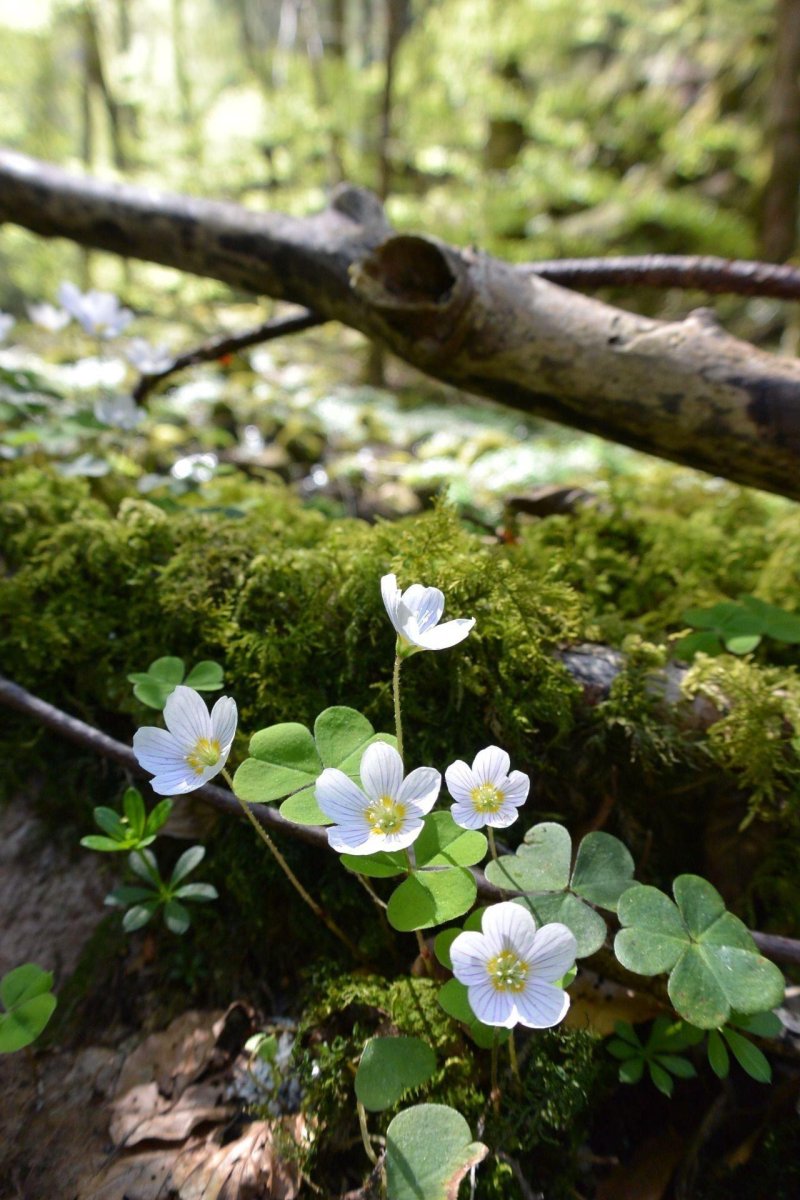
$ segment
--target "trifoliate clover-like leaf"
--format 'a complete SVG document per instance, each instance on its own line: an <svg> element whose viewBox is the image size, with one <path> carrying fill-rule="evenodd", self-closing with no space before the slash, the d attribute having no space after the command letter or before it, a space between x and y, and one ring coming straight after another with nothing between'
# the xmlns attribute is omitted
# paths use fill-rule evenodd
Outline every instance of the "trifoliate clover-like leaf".
<svg viewBox="0 0 800 1200"><path fill-rule="evenodd" d="M316 720L313 733L304 725L292 722L272 726L256 732L250 740L250 757L241 764L234 777L234 790L239 798L250 803L269 803L284 799L280 812L288 819L300 824L326 825L331 823L316 803L314 792L317 778L326 767L338 768L356 782L363 751L373 742L382 741L395 746L395 739L390 734L376 734L372 725L360 712L344 706L335 706L322 712Z"/></svg>
<svg viewBox="0 0 800 1200"><path fill-rule="evenodd" d="M374 1037L368 1040L363 1051L354 1082L356 1097L366 1110L377 1112L393 1107L407 1091L420 1086L428 1080L436 1069L436 1056L430 1045L416 1037Z"/></svg>
<svg viewBox="0 0 800 1200"><path fill-rule="evenodd" d="M574 867L571 871L572 842L569 832L558 823L546 822L530 828L516 853L488 863L485 871L487 880L506 891L525 893L523 902L541 923L560 922L568 926L576 937L578 957L584 957L598 950L605 939L607 928L604 920L590 905L615 911L621 895L635 885L633 859L624 844L605 832L591 832L580 842Z"/></svg>
<svg viewBox="0 0 800 1200"><path fill-rule="evenodd" d="M424 929L450 921L469 911L477 896L477 884L475 878L469 870L459 867L453 867L440 870L414 870L393 892L387 905L387 917L393 928L405 932Z"/></svg>
<svg viewBox="0 0 800 1200"><path fill-rule="evenodd" d="M395 1200L454 1200L458 1193L460 1182L471 1168L481 1161L489 1151L481 1142L473 1142L468 1124L457 1110L442 1105L424 1104L401 1111L389 1125L386 1136L386 1171L389 1197Z"/></svg>
<svg viewBox="0 0 800 1200"><path fill-rule="evenodd" d="M779 968L760 955L744 923L726 910L722 899L709 882L695 875L681 875L673 882L674 901L654 887L644 886L626 891L619 901L618 916L623 927L615 939L615 954L623 966L643 976L669 972L668 993L675 1010L687 1021L702 1029L717 1029L727 1021L733 1009L745 1015L771 1009L781 1002L785 984Z"/></svg>
<svg viewBox="0 0 800 1200"><path fill-rule="evenodd" d="M54 975L32 963L26 963L10 971L0 979L0 1002L4 1011L0 1011L0 1053L10 1053L30 1045L45 1028L56 1006L56 998L51 992Z"/></svg>
<svg viewBox="0 0 800 1200"><path fill-rule="evenodd" d="M134 684L134 695L142 703L149 707L162 711L168 698L178 685L183 684L197 691L217 691L223 687L223 668L212 660L203 660L195 665L186 677L185 664L182 659L172 656L164 656L151 663L146 672L135 672L127 676L128 681Z"/></svg>

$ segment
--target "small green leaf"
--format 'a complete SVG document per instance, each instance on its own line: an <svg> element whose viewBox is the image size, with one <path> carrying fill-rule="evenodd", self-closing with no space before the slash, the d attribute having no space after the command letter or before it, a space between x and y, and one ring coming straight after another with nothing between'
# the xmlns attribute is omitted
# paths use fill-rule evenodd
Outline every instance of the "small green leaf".
<svg viewBox="0 0 800 1200"><path fill-rule="evenodd" d="M717 890L706 880L698 876L685 874L676 878L673 885L673 891L678 909L692 938L697 939L709 931L714 924L726 911L725 904Z"/></svg>
<svg viewBox="0 0 800 1200"><path fill-rule="evenodd" d="M146 706L163 712L166 701L175 687L168 684L163 684L148 675L134 684L133 692L136 699Z"/></svg>
<svg viewBox="0 0 800 1200"><path fill-rule="evenodd" d="M33 963L25 963L13 969L0 979L0 1000L7 1011L35 997L49 992L53 984L53 973L44 970Z"/></svg>
<svg viewBox="0 0 800 1200"><path fill-rule="evenodd" d="M314 725L314 736L317 753L324 767L335 767L348 773L357 772L364 751L374 737L374 728L363 714L345 706L334 706L323 711L317 718Z"/></svg>
<svg viewBox="0 0 800 1200"><path fill-rule="evenodd" d="M760 635L739 635L729 637L725 639L725 647L731 653L737 655L743 655L749 653L758 647L762 639Z"/></svg>
<svg viewBox="0 0 800 1200"><path fill-rule="evenodd" d="M408 869L408 861L403 851L389 853L380 851L370 855L359 855L341 854L340 860L347 869L370 878L390 878L406 873Z"/></svg>
<svg viewBox="0 0 800 1200"><path fill-rule="evenodd" d="M30 1045L41 1033L49 1021L57 1004L56 997L49 993L35 995L22 1002L11 1011L0 1014L0 1053L11 1053Z"/></svg>
<svg viewBox="0 0 800 1200"><path fill-rule="evenodd" d="M696 1076L696 1071L692 1063L687 1059L677 1055L659 1054L657 1057L658 1064L677 1077L684 1079L692 1078Z"/></svg>
<svg viewBox="0 0 800 1200"><path fill-rule="evenodd" d="M770 1011L746 1015L733 1011L729 1019L729 1024L738 1027L755 1036L766 1038L776 1038L780 1036L783 1026L779 1016Z"/></svg>
<svg viewBox="0 0 800 1200"><path fill-rule="evenodd" d="M164 921L170 931L180 936L187 931L191 923L191 916L188 910L179 901L172 899L165 903L164 908Z"/></svg>
<svg viewBox="0 0 800 1200"><path fill-rule="evenodd" d="M618 839L602 831L588 833L580 843L570 886L577 893L585 899L606 909L616 911L620 896L635 883L633 878L634 866L633 858L625 845Z"/></svg>
<svg viewBox="0 0 800 1200"><path fill-rule="evenodd" d="M122 842L127 839L129 831L117 812L110 808L102 806L94 808L93 813L95 822L108 836L117 841Z"/></svg>
<svg viewBox="0 0 800 1200"><path fill-rule="evenodd" d="M206 883L199 882L184 885L173 892L173 897L184 901L203 902L209 902L218 899L218 891L213 885Z"/></svg>
<svg viewBox="0 0 800 1200"><path fill-rule="evenodd" d="M608 931L603 918L575 895L567 892L536 895L516 898L515 902L528 909L534 916L538 925L560 922L566 925L577 939L577 957L585 957L594 953L602 947Z"/></svg>
<svg viewBox="0 0 800 1200"><path fill-rule="evenodd" d="M769 1062L760 1049L740 1034L726 1026L721 1032L734 1056L744 1071L757 1082L764 1083L770 1083L772 1079L772 1070Z"/></svg>
<svg viewBox="0 0 800 1200"><path fill-rule="evenodd" d="M125 792L123 798L123 808L131 833L138 837L144 833L146 816L144 802L140 792L135 788L129 787Z"/></svg>
<svg viewBox="0 0 800 1200"><path fill-rule="evenodd" d="M426 817L423 828L413 847L416 863L418 867L459 866L466 867L480 862L486 854L488 843L485 835L476 830L467 830L457 825L448 811L432 812Z"/></svg>
<svg viewBox="0 0 800 1200"><path fill-rule="evenodd" d="M628 1042L621 1039L612 1039L607 1046L608 1052L614 1057L624 1061L643 1058L643 1047L633 1045Z"/></svg>
<svg viewBox="0 0 800 1200"><path fill-rule="evenodd" d="M674 647L674 654L677 659L688 662L698 653L703 653L712 657L719 656L723 652L723 647L719 637L716 633L703 631L687 635L679 640Z"/></svg>
<svg viewBox="0 0 800 1200"><path fill-rule="evenodd" d="M670 1075L661 1067L656 1062L650 1061L647 1065L652 1082L660 1092L669 1098L672 1096L674 1087L673 1081Z"/></svg>
<svg viewBox="0 0 800 1200"><path fill-rule="evenodd" d="M438 961L448 970L452 970L452 963L450 955L450 948L454 940L463 931L457 928L449 928L439 932L436 936L434 942L434 953Z"/></svg>
<svg viewBox="0 0 800 1200"><path fill-rule="evenodd" d="M175 865L170 878L170 888L174 888L192 871L198 866L205 856L205 846L195 844L182 853Z"/></svg>
<svg viewBox="0 0 800 1200"><path fill-rule="evenodd" d="M127 908L131 905L144 901L157 900L153 893L153 889L128 885L123 885L112 890L104 899L104 905Z"/></svg>
<svg viewBox="0 0 800 1200"><path fill-rule="evenodd" d="M148 836L156 834L166 823L171 813L173 805L173 801L168 798L164 798L156 804L149 814L146 820L145 829Z"/></svg>
<svg viewBox="0 0 800 1200"><path fill-rule="evenodd" d="M236 771L233 782L236 795L245 802L270 803L313 784L323 768L312 734L306 727L297 723L283 723L258 731L251 739L249 748L251 757L245 760Z"/></svg>
<svg viewBox="0 0 800 1200"><path fill-rule="evenodd" d="M397 887L390 898L387 909L388 922L396 929L408 932L445 923L465 913L473 906L477 893L477 885L474 877L468 870L461 868L450 868L442 870L415 871Z"/></svg>
<svg viewBox="0 0 800 1200"><path fill-rule="evenodd" d="M122 927L126 933L131 933L141 928L150 921L160 902L156 900L136 905L128 909L123 918Z"/></svg>
<svg viewBox="0 0 800 1200"><path fill-rule="evenodd" d="M730 1065L728 1052L722 1038L717 1030L711 1030L708 1036L707 1051L709 1063L714 1073L721 1079L727 1078Z"/></svg>
<svg viewBox="0 0 800 1200"><path fill-rule="evenodd" d="M202 660L193 667L184 681L185 685L199 691L212 691L221 690L224 676L223 669L219 664L211 660Z"/></svg>
<svg viewBox="0 0 800 1200"><path fill-rule="evenodd" d="M173 688L182 682L185 672L185 665L182 659L170 656L164 656L151 663L147 673L158 682L169 685Z"/></svg>
<svg viewBox="0 0 800 1200"><path fill-rule="evenodd" d="M569 885L571 852L571 838L564 826L550 821L536 825L527 831L522 844L515 855L507 855L488 863L485 872L487 879L495 885L508 891L535 892L562 891Z"/></svg>
<svg viewBox="0 0 800 1200"><path fill-rule="evenodd" d="M620 1021L615 1021L615 1031L618 1037L636 1047L642 1048L642 1043L638 1035L632 1025L628 1022Z"/></svg>
<svg viewBox="0 0 800 1200"><path fill-rule="evenodd" d="M685 949L688 939L676 905L663 893L648 884L625 891L618 902L618 916L624 927L615 937L614 948L617 959L628 969L645 976L655 975L672 969Z"/></svg>
<svg viewBox="0 0 800 1200"><path fill-rule="evenodd" d="M333 824L332 820L326 816L318 806L315 796L315 787L311 785L288 797L281 805L279 810L281 815L286 819L300 825L325 826Z"/></svg>
<svg viewBox="0 0 800 1200"><path fill-rule="evenodd" d="M80 845L88 849L101 852L125 852L130 850L130 845L127 841L122 842L99 835L87 835L80 839ZM154 841L155 837L141 838L135 843L139 848L148 846Z"/></svg>
<svg viewBox="0 0 800 1200"><path fill-rule="evenodd" d="M454 1200L460 1182L472 1167L481 1161L489 1151L482 1143L471 1141L470 1129L463 1117L453 1109L443 1105L425 1104L406 1109L397 1115L389 1125L386 1136L386 1170L390 1200Z"/></svg>
<svg viewBox="0 0 800 1200"><path fill-rule="evenodd" d="M428 1080L436 1069L436 1057L432 1048L417 1037L374 1037L367 1041L362 1054L355 1080L355 1090L357 1098L367 1111L382 1111L395 1105L408 1090L420 1086Z"/></svg>
<svg viewBox="0 0 800 1200"><path fill-rule="evenodd" d="M789 644L800 644L800 615L787 612L776 606L750 596L744 596L741 601L745 606L760 617L763 632L774 639Z"/></svg>
<svg viewBox="0 0 800 1200"><path fill-rule="evenodd" d="M622 1062L619 1068L618 1075L620 1082L630 1084L638 1083L641 1079L644 1071L645 1061L644 1057L636 1057Z"/></svg>

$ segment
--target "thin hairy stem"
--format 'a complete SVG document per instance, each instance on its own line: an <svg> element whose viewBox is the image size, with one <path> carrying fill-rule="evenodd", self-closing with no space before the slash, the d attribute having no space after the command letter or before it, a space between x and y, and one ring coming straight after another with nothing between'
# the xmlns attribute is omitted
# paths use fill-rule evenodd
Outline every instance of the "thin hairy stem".
<svg viewBox="0 0 800 1200"><path fill-rule="evenodd" d="M403 759L403 742L401 709L400 690L400 678L401 658L399 654L396 654L393 672L393 692L395 727L398 752Z"/></svg>

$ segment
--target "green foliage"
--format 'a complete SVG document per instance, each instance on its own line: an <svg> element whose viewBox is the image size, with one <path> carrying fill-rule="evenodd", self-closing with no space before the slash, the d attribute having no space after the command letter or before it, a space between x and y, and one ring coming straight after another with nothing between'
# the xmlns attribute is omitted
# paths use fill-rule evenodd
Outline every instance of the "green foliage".
<svg viewBox="0 0 800 1200"><path fill-rule="evenodd" d="M757 648L764 635L791 645L800 643L800 617L752 596L744 596L740 603L724 602L707 609L693 609L683 613L683 620L700 632L683 637L675 647L676 655L690 660L698 650L712 656L721 653L723 649L738 655L746 654Z"/></svg>
<svg viewBox="0 0 800 1200"><path fill-rule="evenodd" d="M0 1053L11 1053L27 1046L37 1039L46 1026L55 1009L57 1001L51 990L53 983L53 975L32 963L26 963L6 973L0 980L0 1000L4 1011L0 1011Z"/></svg>
<svg viewBox="0 0 800 1200"><path fill-rule="evenodd" d="M149 665L147 672L128 674L127 679L134 684L133 694L141 703L161 711L175 687L182 684L200 691L217 691L223 687L223 670L220 665L210 660L205 660L196 664L186 676L184 660L170 656L165 656L157 659Z"/></svg>
<svg viewBox="0 0 800 1200"><path fill-rule="evenodd" d="M680 1079L693 1078L696 1074L693 1064L680 1053L703 1039L703 1032L681 1020L676 1021L662 1015L653 1022L647 1041L643 1043L633 1027L627 1022L618 1021L615 1025L617 1037L608 1042L608 1052L620 1061L619 1078L622 1083L633 1084L640 1081L646 1067L653 1085L666 1096L672 1097L674 1082L673 1076Z"/></svg>
<svg viewBox="0 0 800 1200"><path fill-rule="evenodd" d="M171 932L180 935L185 933L191 925L191 913L186 907L186 903L204 903L218 899L218 892L213 885L206 883L183 883L184 879L196 868L205 856L205 846L195 845L182 852L168 880L162 880L154 854L148 849L132 851L128 859L129 868L141 880L138 885L123 885L112 890L104 899L107 905L125 910L122 925L125 933L131 933L145 926L159 910L163 909L164 923Z"/></svg>
<svg viewBox="0 0 800 1200"><path fill-rule="evenodd" d="M674 902L656 888L645 886L627 890L619 901L618 916L623 927L614 940L614 953L627 969L646 976L669 972L668 994L675 1009L686 1021L703 1029L716 1029L724 1023L734 1009L747 1015L777 1006L784 996L784 979L779 969L760 954L744 924L727 910L718 892L705 880L693 875L681 875L673 882Z"/></svg>
<svg viewBox="0 0 800 1200"><path fill-rule="evenodd" d="M529 828L515 855L502 857L486 865L486 876L489 881L506 890L526 893L523 902L541 924L556 921L566 924L577 938L579 958L594 953L604 942L607 930L605 920L588 905L595 904L615 912L621 895L636 884L633 878L634 863L629 851L619 840L603 832L593 832L586 835L579 845L574 867L571 869L572 843L570 835L564 826L549 822Z"/></svg>
<svg viewBox="0 0 800 1200"><path fill-rule="evenodd" d="M427 1200L449 1200L458 1191L458 1183L470 1169L485 1157L488 1148L480 1142L474 1142L467 1122L456 1110L441 1105L423 1104L403 1111L390 1123L386 1137L386 1166L388 1190L394 1200L417 1200L422 1195Z"/></svg>
<svg viewBox="0 0 800 1200"><path fill-rule="evenodd" d="M146 813L141 793L131 786L125 792L123 798L123 816L105 806L97 806L93 812L95 823L104 831L104 835L87 835L81 839L80 844L87 849L104 852L130 851L147 847L153 843L159 831L168 820L172 807L172 800L166 798L158 802L149 814Z"/></svg>
<svg viewBox="0 0 800 1200"><path fill-rule="evenodd" d="M401 1037L375 1037L367 1040L360 1060L354 1083L356 1097L367 1111L381 1111L395 1106L408 1090L418 1088L432 1076L436 1068L436 1057L432 1048L419 1038Z"/></svg>

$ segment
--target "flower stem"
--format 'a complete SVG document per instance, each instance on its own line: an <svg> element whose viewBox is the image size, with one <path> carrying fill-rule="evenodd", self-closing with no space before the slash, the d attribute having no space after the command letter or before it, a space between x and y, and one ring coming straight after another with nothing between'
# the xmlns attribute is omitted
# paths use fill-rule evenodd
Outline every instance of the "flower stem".
<svg viewBox="0 0 800 1200"><path fill-rule="evenodd" d="M498 1083L498 1030L495 1028L491 1049L490 1076L490 1096L495 1112L499 1114L500 1104L500 1091Z"/></svg>
<svg viewBox="0 0 800 1200"><path fill-rule="evenodd" d="M363 1104L357 1100L357 1111L362 1141L367 1155L373 1165L377 1165L378 1159L371 1145L367 1124L366 1112Z"/></svg>
<svg viewBox="0 0 800 1200"><path fill-rule="evenodd" d="M274 858L293 887L319 920L344 944L357 960L365 962L365 954L358 948L308 892L296 876L284 857L266 831L256 819L249 806L236 795L231 777L227 770L223 769L222 774L245 815L257 834Z"/></svg>
<svg viewBox="0 0 800 1200"><path fill-rule="evenodd" d="M508 1042L511 1069L514 1077L517 1083L521 1083L521 1079L513 1029L512 1028Z"/></svg>
<svg viewBox="0 0 800 1200"><path fill-rule="evenodd" d="M397 745L397 750L402 760L403 757L403 741L401 712L400 689L400 676L401 658L399 654L396 654L393 673L393 691L395 724Z"/></svg>
<svg viewBox="0 0 800 1200"><path fill-rule="evenodd" d="M485 826L491 856L496 862L498 857L495 842L493 830L490 826Z"/></svg>

